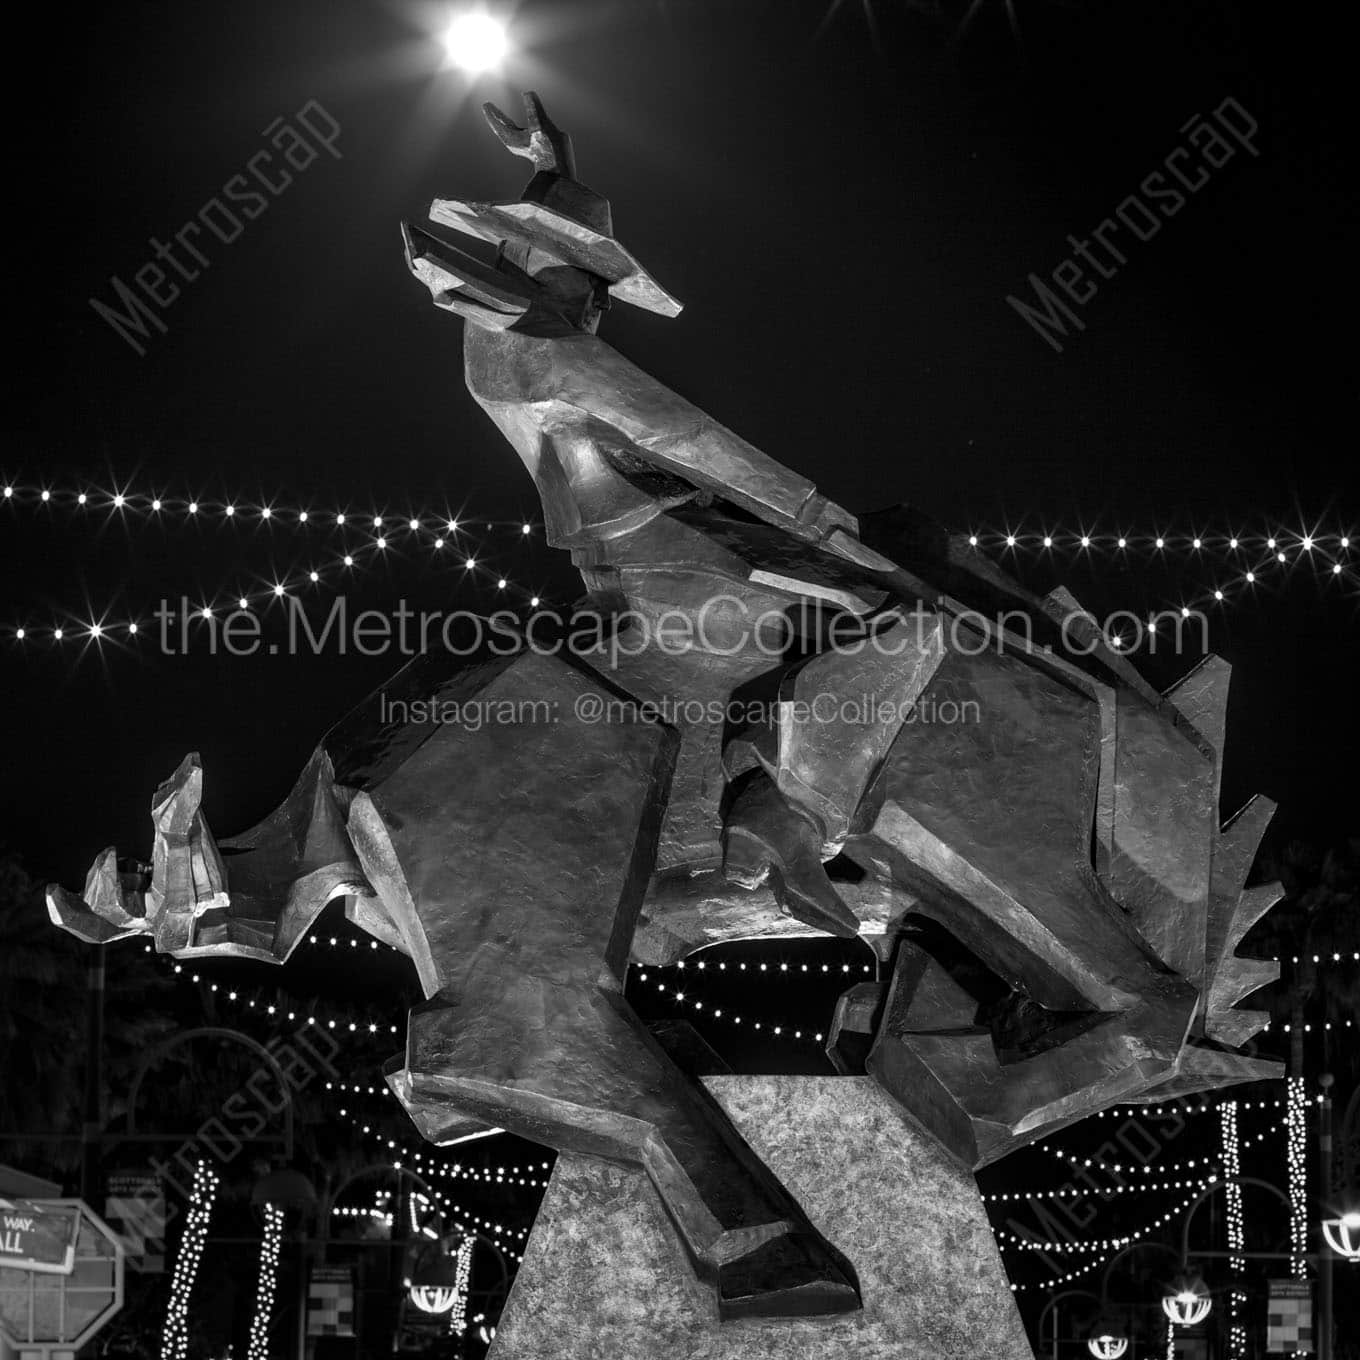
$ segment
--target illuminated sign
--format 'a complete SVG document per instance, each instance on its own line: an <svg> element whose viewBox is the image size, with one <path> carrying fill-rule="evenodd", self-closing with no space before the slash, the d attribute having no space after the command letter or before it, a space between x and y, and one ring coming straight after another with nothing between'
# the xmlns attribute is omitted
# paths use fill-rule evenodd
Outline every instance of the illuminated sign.
<svg viewBox="0 0 1360 1360"><path fill-rule="evenodd" d="M78 1208L68 1205L56 1206L33 1201L0 1199L0 1266L69 1275L74 1269L76 1240L80 1221Z"/></svg>
<svg viewBox="0 0 1360 1360"><path fill-rule="evenodd" d="M74 1360L78 1352L122 1308L125 1271L124 1248L119 1238L81 1201L69 1199L20 1201L0 1199L0 1231L8 1240L0 1258L0 1354L23 1360ZM18 1251L49 1257L56 1254L55 1220L74 1219L74 1259L64 1274L48 1260L25 1263ZM6 1219L30 1221L7 1228Z"/></svg>

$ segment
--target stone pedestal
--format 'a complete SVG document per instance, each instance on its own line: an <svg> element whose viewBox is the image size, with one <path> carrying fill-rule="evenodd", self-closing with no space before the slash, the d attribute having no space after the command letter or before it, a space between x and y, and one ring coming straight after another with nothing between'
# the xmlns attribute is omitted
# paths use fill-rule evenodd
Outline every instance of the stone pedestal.
<svg viewBox="0 0 1360 1360"><path fill-rule="evenodd" d="M714 1295L692 1277L655 1191L640 1170L588 1157L560 1156L491 1352L491 1360L884 1360L1031 1360L1032 1356L974 1179L951 1162L929 1138L915 1131L869 1078L721 1076L703 1079L745 1139L802 1204L815 1225L850 1259L859 1275L864 1310L835 1318L719 1322Z"/></svg>

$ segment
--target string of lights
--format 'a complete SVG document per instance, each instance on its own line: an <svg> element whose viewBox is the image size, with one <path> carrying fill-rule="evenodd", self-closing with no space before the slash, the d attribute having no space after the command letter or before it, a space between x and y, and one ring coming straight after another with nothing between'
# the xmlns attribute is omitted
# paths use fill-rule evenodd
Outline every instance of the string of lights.
<svg viewBox="0 0 1360 1360"><path fill-rule="evenodd" d="M134 647L158 636L179 638L186 628L234 630L238 643L262 623L261 608L288 602L301 603L309 591L323 586L341 590L354 574L381 557L393 544L381 533L365 544L355 545L329 559L313 561L308 567L282 571L274 567L253 586L191 600L185 595L178 610L163 598L159 606L116 615L111 607L93 619L72 609L54 610L46 619L25 618L8 626L4 633L12 642L29 646L82 643L87 646L118 643ZM515 607L537 610L551 603L537 588L525 586L479 560L475 552L451 551L448 555L473 585L484 587ZM1258 565L1233 582L1222 581L1182 600L1178 607L1150 612L1145 626L1149 634L1157 634L1168 619L1191 619L1194 608L1232 604L1234 586L1251 587L1264 580L1264 568ZM1326 574L1349 584L1360 582L1360 572L1334 561ZM1128 646L1130 639L1121 633L1110 635L1110 644L1117 649ZM436 554L451 545L447 539L435 538L431 545Z"/></svg>
<svg viewBox="0 0 1360 1360"><path fill-rule="evenodd" d="M458 1222L473 1222L486 1231L489 1237L526 1240L530 1230L510 1228L473 1214L464 1207L441 1195L435 1202L435 1207L446 1211ZM332 1217L344 1219L364 1219L378 1222L389 1229L394 1226L395 1216L389 1203L376 1203L370 1206L336 1205L331 1210ZM414 1230L420 1233L421 1227L417 1217L418 1210L412 1198L412 1219ZM508 1244L498 1240L497 1245L505 1249Z"/></svg>
<svg viewBox="0 0 1360 1360"><path fill-rule="evenodd" d="M422 1175L436 1175L448 1179L521 1186L527 1188L544 1188L548 1182L534 1178L533 1171L550 1171L551 1163L543 1162L536 1167L498 1166L494 1170L456 1162L443 1162L420 1152L406 1149L396 1139L387 1139L342 1106L338 1112L366 1135L377 1138L384 1143L388 1151L397 1152L416 1164ZM334 1032L400 1034L401 1026L318 1017L245 996L237 989L223 989L219 983L209 983L210 990L248 1009L296 1023L300 1018ZM387 1086L327 1081L324 1089L381 1099L394 1099ZM174 974L184 976L184 966L176 962L172 966ZM197 983L203 980L198 973L190 973L187 980ZM344 943L333 936L330 944L337 946Z"/></svg>
<svg viewBox="0 0 1360 1360"><path fill-rule="evenodd" d="M713 971L760 973L788 978L813 973L852 972L852 964L791 964L786 961L722 961L692 960L667 967L639 970L639 982L650 983L682 1005L687 1000L701 1012L706 1008L677 987L670 988L651 974L675 975ZM394 1139L384 1138L342 1106L342 1116L353 1119L366 1135L377 1138L389 1153L401 1153L425 1175L448 1179L522 1185L526 1188L541 1188L546 1183L524 1172L532 1172L533 1167L477 1168L458 1163L441 1163L423 1153L406 1150ZM1074 1167L1084 1166L1111 1174L1135 1173L1138 1178L1133 1184L1100 1188L1100 1197L1181 1190L1200 1192L1207 1182L1200 1180L1150 1180L1154 1170L1164 1175L1168 1169L1182 1170L1180 1163L1168 1168L1136 1167L1077 1158L1058 1148L1046 1147L1052 1155ZM997 1236L1013 1245L1006 1249L1024 1251L1041 1250L1072 1254L1101 1249L1097 1243L1044 1243L999 1229ZM1068 1198L1074 1193L1071 1186L1049 1191L1003 1193L983 1196L987 1202L1028 1202ZM1222 1105L1207 1103L1131 1108L1131 1112L1152 1115L1205 1113L1216 1110L1223 1119ZM333 936L328 939L314 934L308 937L311 945L350 950L389 947L375 942ZM383 1086L328 1082L329 1088L377 1099L391 1099L391 1093ZM1182 1212L1183 1208L1169 1212L1137 1232L1099 1241L1120 1246L1141 1238ZM296 1020L298 1014L274 1005L263 1005L228 988L223 994L231 1001ZM786 1029L792 1037L801 1039L804 1033L796 1028L746 1020L747 1025L781 1037ZM504 1231L503 1226L480 1218L457 1205L451 1210L497 1235ZM1234 1104L1234 1116L1241 1109L1278 1110L1287 1102L1264 1100ZM329 1028L357 1031L364 1027L350 1020L321 1021ZM1259 1143L1279 1129L1278 1123L1253 1137L1252 1143ZM1290 1100L1309 1103L1301 1087L1297 1093L1291 1089ZM1085 1272L1079 1269L1051 1282L1061 1284ZM1208 1163L1192 1159L1183 1165L1187 1171ZM709 1005L708 1010L716 1018L725 1018L722 1008ZM873 969L867 965L855 965L853 970L872 975ZM743 1023L743 1018L726 1013L734 1024ZM369 1031L378 1033L381 1027L369 1023ZM1107 1117L1118 1114L1119 1110L1101 1112ZM209 984L214 991L223 992L219 984ZM183 965L174 964L175 972L183 973ZM399 1033L399 1026L391 1025L391 1033ZM193 981L202 981L198 974L190 975ZM814 1041L821 1042L821 1035L813 1034Z"/></svg>
<svg viewBox="0 0 1360 1360"><path fill-rule="evenodd" d="M742 1026L753 1031L771 1034L776 1037L819 1044L825 1043L825 1035L821 1032L806 1030L790 1024L753 1020L727 1008L705 1003L691 996L683 990L656 979L650 971L639 971L638 979L641 984L649 985L676 1005L689 1008L736 1026Z"/></svg>
<svg viewBox="0 0 1360 1360"><path fill-rule="evenodd" d="M294 502L280 495L262 500L238 496L222 499L195 494L173 495L168 490L134 489L130 482L106 487L89 482L64 486L57 483L7 480L0 484L0 500L15 509L54 512L63 510L90 520L99 513L167 520L182 519L221 524L252 522L302 529L341 529L358 524L406 528L413 532L456 534L478 526L528 535L533 531L533 521L488 519L468 512L418 510L399 515L377 509L361 513L341 505L318 508L314 498ZM1133 527L1114 531L1056 526L1034 530L1022 528L1024 518L1012 527L974 526L967 535L970 545L981 548L1038 549L1046 552L1211 555L1265 553L1349 552L1356 537L1350 528L1317 523L1311 528L1286 529L1280 520L1267 520L1263 526L1235 528L1206 524L1197 529L1172 528L1167 516L1168 527L1148 530Z"/></svg>
<svg viewBox="0 0 1360 1360"><path fill-rule="evenodd" d="M342 1081L326 1082L325 1089L353 1095L369 1097L377 1099L394 1098L391 1089L385 1085L375 1084L347 1083Z"/></svg>
<svg viewBox="0 0 1360 1360"><path fill-rule="evenodd" d="M331 1211L332 1216L340 1218L369 1219L377 1220L390 1229L394 1225L395 1219L393 1213L388 1209L376 1205L371 1207L351 1206L334 1206Z"/></svg>
<svg viewBox="0 0 1360 1360"><path fill-rule="evenodd" d="M409 1201L412 1229L416 1234L438 1239L443 1233L420 1222L419 1214L422 1207L443 1213L459 1225L474 1224L508 1256L517 1261L523 1260L516 1248L523 1245L529 1234L529 1229L512 1228L474 1213L432 1187L433 1200L418 1192ZM330 1210L332 1218L375 1221L390 1230L394 1226L395 1217L389 1200L368 1206L336 1205ZM396 1172L401 1170L401 1163L395 1162L391 1165Z"/></svg>
<svg viewBox="0 0 1360 1360"><path fill-rule="evenodd" d="M1039 1149L1047 1152L1074 1169L1092 1169L1111 1175L1162 1175L1199 1170L1206 1170L1215 1164L1211 1158L1188 1159L1181 1162L1166 1162L1142 1164L1107 1163L1089 1158L1082 1158L1057 1147L1041 1143ZM1283 1121L1277 1121L1239 1145L1249 1147L1259 1145L1279 1132L1283 1126ZM1220 1115L1228 1106L1219 1106ZM1237 1107L1233 1104L1234 1116Z"/></svg>
<svg viewBox="0 0 1360 1360"><path fill-rule="evenodd" d="M1047 1291L1072 1282L1094 1272L1107 1264L1109 1257L1099 1257L1094 1260L1084 1264L1064 1274L1037 1281L1019 1284L1011 1283L1010 1288L1012 1293L1018 1294L1041 1290Z"/></svg>
<svg viewBox="0 0 1360 1360"><path fill-rule="evenodd" d="M201 1160L197 1165L190 1193L188 1211L170 1288L170 1296L162 1342L162 1360L187 1360L189 1341L188 1308L203 1253L219 1182L217 1171Z"/></svg>
<svg viewBox="0 0 1360 1360"><path fill-rule="evenodd" d="M417 1216L421 1207L433 1207L444 1211L460 1222L471 1221L495 1236L523 1240L527 1239L530 1229L511 1228L498 1222L480 1217L435 1187L430 1186L430 1197L418 1190L409 1198L408 1205L413 1231L421 1231ZM400 1172L406 1167L403 1161L392 1161L393 1170Z"/></svg>
<svg viewBox="0 0 1360 1360"><path fill-rule="evenodd" d="M1199 558L1232 554L1242 557L1263 552L1273 557L1318 553L1349 553L1357 540L1349 529L1325 529L1320 523L1315 529L1298 531L1267 527L1260 529L1154 530L1150 532L1132 528L1124 531L1100 532L1095 530L1054 528L1035 531L1018 528L1000 529L980 525L968 531L969 546L982 549L1036 549L1052 553L1094 554L1099 553L1161 555L1180 554Z"/></svg>
<svg viewBox="0 0 1360 1360"><path fill-rule="evenodd" d="M499 520L447 508L441 512L422 510L399 514L374 508L362 513L342 505L318 510L314 504L284 504L281 498L253 501L241 496L224 499L194 495L176 496L164 491L134 490L130 484L108 488L92 485L64 487L55 484L6 482L0 485L0 500L9 507L45 511L71 510L75 523L93 523L100 512L132 522L140 518L149 522L181 520L222 526L254 522L280 528L345 530L360 527L446 537L470 534L480 529L529 537L536 529L533 520Z"/></svg>
<svg viewBox="0 0 1360 1360"><path fill-rule="evenodd" d="M122 490L68 490L7 484L0 488L0 505L54 510L67 506L91 523L105 524L98 511L127 522L183 519L200 524L274 526L339 533L342 541L318 548L310 565L282 571L272 567L263 579L242 571L255 582L247 589L224 590L174 611L163 601L164 613L147 609L115 617L111 608L93 619L71 609L56 611L51 621L20 620L7 630L12 641L29 644L137 643L163 629L187 625L178 615L187 613L200 627L237 626L269 605L302 597L319 586L342 588L358 572L409 546L429 550L429 564L442 562L460 571L466 580L536 609L545 602L537 590L519 585L481 558L484 552L495 552L476 531L505 535L522 544L533 540L536 525L531 521L496 521L447 512L395 515L377 511L357 514L340 508L324 512L267 503L180 498Z"/></svg>
<svg viewBox="0 0 1360 1360"><path fill-rule="evenodd" d="M514 1240L515 1246L521 1245L528 1237L530 1229L512 1228L474 1213L435 1188L431 1187L435 1206L460 1223L471 1222L486 1232L488 1236L496 1240L498 1246L514 1255L510 1240ZM394 1168L400 1169L401 1164L393 1162ZM518 1260L523 1258L514 1256Z"/></svg>
<svg viewBox="0 0 1360 1360"><path fill-rule="evenodd" d="M1221 1102L1202 1101L1198 1103L1119 1106L1096 1112L1094 1118L1126 1118L1140 1115L1158 1118L1181 1116L1192 1116L1216 1113L1221 1107ZM1281 1099L1263 1100L1234 1102L1240 1113L1255 1111L1287 1110L1289 1102ZM1322 1096L1314 1098L1313 1103L1321 1104Z"/></svg>
<svg viewBox="0 0 1360 1360"><path fill-rule="evenodd" d="M1116 561L1128 561L1139 553L1169 562L1179 550L1178 566L1202 563L1213 571L1213 581L1180 600L1179 615L1189 619L1194 608L1230 605L1253 597L1257 585L1264 586L1303 566L1312 570L1318 582L1354 586L1359 579L1351 534L1245 536L1172 538L1162 534L1099 536L1088 534L985 534L973 532L967 541L982 554L995 549L1005 565L1028 549L1037 548L1041 556L1083 555L1092 558L1101 550L1112 551ZM1149 614L1148 631L1155 633L1160 623L1177 613L1171 608ZM1113 635L1110 640L1114 647L1125 645L1125 640Z"/></svg>
<svg viewBox="0 0 1360 1360"><path fill-rule="evenodd" d="M253 524L341 532L347 541L303 570L273 571L255 587L196 601L190 611L204 628L254 614L260 608L325 584L339 583L405 541L429 547L435 561L442 557L499 593L536 609L545 603L541 595L480 562L481 542L470 535L478 526L490 533L505 531L523 541L534 536L534 522L485 520L450 512L397 514L330 509L323 511L268 502L182 498L124 488L82 490L10 483L0 487L3 505L51 511L66 508L90 520L100 512L125 519L170 520L180 518L206 524ZM1037 534L980 530L969 534L969 542L981 551L997 547L1010 554L1035 545L1046 554L1069 550L1089 554L1108 549L1121 556L1147 551L1164 557L1180 552L1202 560L1226 553L1234 574L1203 593L1195 602L1225 604L1231 591L1263 581L1271 568L1307 560L1319 564L1325 577L1355 579L1350 533L1268 530L1262 533L1207 534L1047 532ZM53 622L20 621L8 629L13 642L33 644L132 642L153 634L152 614L91 618L66 610ZM1148 630L1155 633L1165 612L1149 616ZM1190 602L1181 602L1180 615L1190 617ZM363 540L349 541L362 529Z"/></svg>
<svg viewBox="0 0 1360 1360"><path fill-rule="evenodd" d="M641 985L650 986L676 1004L750 1030L770 1034L779 1039L820 1044L825 1043L825 1034L814 1030L806 1030L797 1025L754 1020L731 1009L705 1002L662 980L666 975L690 973L755 973L785 977L860 973L873 977L874 967L868 964L820 964L755 961L696 960L690 959L667 965L651 965L638 969L637 980Z"/></svg>
<svg viewBox="0 0 1360 1360"><path fill-rule="evenodd" d="M530 1230L511 1228L476 1214L436 1191L438 1206L460 1223L471 1222L485 1232L504 1253L518 1262L523 1258L509 1244L509 1239L526 1240ZM401 1170L400 1163L393 1163L394 1169Z"/></svg>
<svg viewBox="0 0 1360 1360"><path fill-rule="evenodd" d="M270 1203L264 1207L264 1229L261 1248L260 1267L255 1310L250 1327L246 1360L269 1360L269 1333L276 1293L285 1209L281 1206Z"/></svg>
<svg viewBox="0 0 1360 1360"><path fill-rule="evenodd" d="M92 619L70 610L55 612L51 622L24 621L9 625L7 635L14 643L99 645L119 643L135 646L158 637L179 641L190 625L204 630L221 628L223 640L232 635L240 646L253 639L259 606L285 602L313 587L329 583L338 575L347 575L359 565L359 557L348 551L336 563L315 565L306 570L280 574L271 571L269 579L259 588L190 601L185 595L180 610L164 599L156 609L148 609L117 618L111 609ZM503 597L536 610L546 605L545 598L530 588L521 586L468 555L459 565L465 574L481 575ZM374 545L379 552L388 545L380 538Z"/></svg>
<svg viewBox="0 0 1360 1360"><path fill-rule="evenodd" d="M1307 1115L1309 1102L1304 1078L1295 1076L1288 1079L1287 1158L1290 1210L1291 1272L1296 1279L1305 1279L1307 1271L1308 1225L1307 1192Z"/></svg>
<svg viewBox="0 0 1360 1360"><path fill-rule="evenodd" d="M993 1227L994 1235L1009 1246L1002 1246L1004 1251L1028 1251L1049 1254L1080 1254L1115 1251L1133 1243L1140 1241L1186 1212L1204 1190L1217 1182L1217 1176L1210 1176L1197 1184L1193 1192L1181 1203L1158 1216L1142 1227L1128 1233L1106 1238L1083 1240L1043 1239L1022 1236L1006 1229Z"/></svg>
<svg viewBox="0 0 1360 1360"><path fill-rule="evenodd" d="M981 1195L984 1203L1040 1202L1066 1200L1087 1195L1098 1198L1151 1194L1203 1188L1205 1181L1201 1179L1178 1179L1151 1183L1142 1182L1126 1185L1102 1186L1094 1190L1078 1189L1072 1185L1041 1191L1000 1192Z"/></svg>
<svg viewBox="0 0 1360 1360"><path fill-rule="evenodd" d="M461 1337L466 1327L466 1311L474 1248L476 1240L474 1236L468 1235L463 1238L459 1245L456 1259L455 1276L455 1301L450 1313L450 1333L456 1337Z"/></svg>
<svg viewBox="0 0 1360 1360"><path fill-rule="evenodd" d="M701 959L696 961L681 960L669 965L649 966L649 971L662 972L668 969L679 971L755 972L782 975L828 974L835 973L849 974L858 971L871 976L875 973L872 965L832 964L791 964L786 961L776 963L736 961L708 961Z"/></svg>
<svg viewBox="0 0 1360 1360"><path fill-rule="evenodd" d="M1330 956L1315 954L1311 955L1311 962L1315 965L1325 965L1331 963L1343 963L1360 962L1360 952L1353 952L1349 957L1339 952L1333 952ZM1288 961L1295 965L1305 962L1309 956L1294 955L1289 957ZM1270 961L1281 964L1284 960L1282 956L1274 956Z"/></svg>
<svg viewBox="0 0 1360 1360"><path fill-rule="evenodd" d="M381 1024L370 1021L355 1021L346 1017L323 1018L314 1013L310 1014L267 1001L261 996L246 996L241 990L209 981L209 990L229 1001L271 1017L275 1017L292 1022L302 1020L309 1025L316 1025L329 1031L338 1032L399 1035L403 1027L394 1023ZM199 973L189 973L187 979L194 983L205 981ZM177 963L172 967L175 975L184 975L184 966Z"/></svg>
<svg viewBox="0 0 1360 1360"><path fill-rule="evenodd" d="M323 946L331 948L342 948L356 949L366 947L372 951L383 950L392 953L403 953L390 945L372 938L362 941L352 936L345 938L334 936L328 938L312 934L305 938L310 946Z"/></svg>
<svg viewBox="0 0 1360 1360"><path fill-rule="evenodd" d="M404 1164L410 1163L423 1176L434 1175L445 1179L483 1182L487 1184L507 1185L525 1188L546 1188L547 1181L534 1178L534 1171L549 1172L552 1163L545 1161L531 1167L476 1167L457 1162L440 1161L422 1152L408 1148L395 1139L384 1137L382 1133L352 1114L347 1107L340 1107L339 1114L366 1136L376 1139L390 1152L400 1153Z"/></svg>
<svg viewBox="0 0 1360 1360"><path fill-rule="evenodd" d="M422 1166L422 1174L444 1175L454 1179L540 1188L547 1184L522 1173L534 1169L517 1167L478 1168L456 1163L439 1163L422 1153L404 1153ZM441 1207L458 1221L474 1223L491 1237L508 1257L518 1262L523 1258L506 1239L526 1239L528 1229L514 1229L476 1214L431 1187ZM298 1011L244 997L239 990L209 982L210 989L232 1002L295 1022L301 1017ZM187 1360L187 1293L181 1308L177 1309L174 1302L182 1292L172 1285L172 1312L173 1325L184 1329L183 1341L176 1340L177 1350L164 1352L163 1360ZM333 1019L320 1021L315 1015L305 1017L308 1024L319 1023L334 1031L379 1033L389 1029L395 1035L401 1028ZM377 1217L391 1226L392 1214L380 1208L355 1210L346 1206L337 1206L331 1211L339 1217ZM196 1272L197 1255L201 1255L202 1246L192 1205L185 1232L186 1243L198 1242L192 1268ZM385 1087L328 1082L327 1090L338 1086L367 1095L390 1094ZM378 1140L387 1151L404 1151L395 1139L384 1138L369 1126L361 1126L364 1133ZM205 980L197 973L185 974L184 965L172 963L172 972L196 983ZM215 1191L216 1176L208 1167L201 1166L200 1171L211 1177ZM332 936L330 947L342 947L344 942ZM187 1274L185 1289L192 1290L193 1276ZM404 1163L394 1160L392 1169L400 1171ZM201 1232L206 1235L207 1220L204 1216ZM539 1169L547 1170L551 1163L541 1163ZM168 1321L167 1336L171 1334L172 1323ZM352 1119L343 1107L340 1114ZM319 942L321 937L311 936L313 942ZM176 1279L181 1278L178 1265ZM182 1249L181 1260L187 1261ZM264 1277L262 1260L262 1290Z"/></svg>
<svg viewBox="0 0 1360 1360"><path fill-rule="evenodd" d="M1229 1335L1228 1340L1228 1360L1246 1360L1247 1333L1243 1319L1248 1298L1241 1284L1246 1268L1242 1186L1240 1182L1242 1146L1238 1126L1238 1110L1235 1102L1229 1101L1220 1106L1220 1121L1222 1137L1225 1183L1229 1268L1232 1278L1228 1294Z"/></svg>
<svg viewBox="0 0 1360 1360"><path fill-rule="evenodd" d="M1086 1276L1106 1264L1106 1258L1099 1258L1067 1273L1041 1281L1019 1284L1012 1282L1010 1288L1012 1293L1018 1294L1041 1290L1051 1290Z"/></svg>
<svg viewBox="0 0 1360 1360"><path fill-rule="evenodd" d="M231 1003L265 1016L296 1023L300 1020L336 1033L400 1035L403 1031L399 1024L368 1021L355 1021L346 1015L325 1017L267 1000L263 994L247 994L245 990L215 982L171 959L167 963L172 974L194 984L206 983L211 993ZM154 954L153 946L146 944L143 951ZM372 949L380 948L378 941L370 941Z"/></svg>

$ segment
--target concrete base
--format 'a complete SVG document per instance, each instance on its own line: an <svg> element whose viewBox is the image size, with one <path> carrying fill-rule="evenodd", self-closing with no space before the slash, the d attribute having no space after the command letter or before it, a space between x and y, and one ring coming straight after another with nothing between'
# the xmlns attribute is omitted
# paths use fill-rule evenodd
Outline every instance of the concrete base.
<svg viewBox="0 0 1360 1360"><path fill-rule="evenodd" d="M491 1352L491 1360L766 1360L972 1360L978 1356L1031 1360L1032 1356L974 1179L951 1162L932 1140L909 1126L891 1100L868 1078L722 1076L703 1079L744 1138L795 1196L822 1233L849 1257L859 1276L865 1309L857 1313L826 1319L748 1320L719 1323L714 1294L694 1279L654 1190L641 1170L593 1158L565 1154L559 1158Z"/></svg>

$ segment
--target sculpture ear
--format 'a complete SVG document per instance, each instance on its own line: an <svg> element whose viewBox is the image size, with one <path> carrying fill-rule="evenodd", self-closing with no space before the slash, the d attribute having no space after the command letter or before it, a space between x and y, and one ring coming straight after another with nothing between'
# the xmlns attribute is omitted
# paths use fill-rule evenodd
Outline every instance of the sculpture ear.
<svg viewBox="0 0 1360 1360"><path fill-rule="evenodd" d="M493 103L488 101L483 104L483 113L489 125L503 145L515 154L529 156L530 134L528 129L520 127Z"/></svg>
<svg viewBox="0 0 1360 1360"><path fill-rule="evenodd" d="M537 170L557 174L570 179L575 177L574 158L569 137L553 123L537 94L531 91L523 93L526 126L520 127L492 102L483 103L483 113L490 127L507 149L532 161Z"/></svg>
<svg viewBox="0 0 1360 1360"><path fill-rule="evenodd" d="M558 131L547 114L539 96L534 91L526 91L523 95L523 101L525 106L527 127L530 132L541 130L551 134Z"/></svg>

